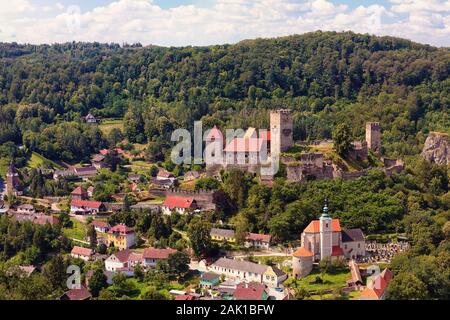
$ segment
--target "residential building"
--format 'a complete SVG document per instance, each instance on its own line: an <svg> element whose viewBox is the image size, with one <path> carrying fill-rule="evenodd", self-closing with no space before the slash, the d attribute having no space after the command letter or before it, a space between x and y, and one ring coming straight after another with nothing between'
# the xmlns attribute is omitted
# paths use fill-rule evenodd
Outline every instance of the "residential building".
<svg viewBox="0 0 450 320"><path fill-rule="evenodd" d="M92 166L93 166L98 170L105 167L106 166L104 160L105 160L105 156L101 154L97 154L92 157L91 162Z"/></svg>
<svg viewBox="0 0 450 320"><path fill-rule="evenodd" d="M228 229L212 228L210 232L211 238L214 241L223 241L233 243L236 243L235 232L236 231Z"/></svg>
<svg viewBox="0 0 450 320"><path fill-rule="evenodd" d="M87 189L87 192L88 198L92 198L95 190L93 186L89 186Z"/></svg>
<svg viewBox="0 0 450 320"><path fill-rule="evenodd" d="M87 192L83 187L79 186L78 186L71 192L71 196L72 200L87 200L88 198Z"/></svg>
<svg viewBox="0 0 450 320"><path fill-rule="evenodd" d="M129 180L134 183L139 183L141 178L141 175L139 174L129 174L128 176L128 180Z"/></svg>
<svg viewBox="0 0 450 320"><path fill-rule="evenodd" d="M189 171L184 174L184 181L192 181L198 179L200 177L200 173L197 171Z"/></svg>
<svg viewBox="0 0 450 320"><path fill-rule="evenodd" d="M245 246L248 247L252 247L257 249L261 249L268 250L270 247L271 236L269 235L252 233L248 233L245 239Z"/></svg>
<svg viewBox="0 0 450 320"><path fill-rule="evenodd" d="M51 225L56 225L60 223L60 222L59 218L52 215L50 215L38 214L33 221L34 224L43 225L47 224L47 223Z"/></svg>
<svg viewBox="0 0 450 320"><path fill-rule="evenodd" d="M192 197L167 196L165 200L161 207L161 209L164 215L165 214L170 215L173 211L177 211L181 214L185 214L190 210L194 210L198 208L196 200Z"/></svg>
<svg viewBox="0 0 450 320"><path fill-rule="evenodd" d="M74 168L75 174L77 177L82 179L86 181L88 179L91 177L96 176L98 172L97 173L97 168L93 166L88 166L86 167Z"/></svg>
<svg viewBox="0 0 450 320"><path fill-rule="evenodd" d="M93 254L93 250L89 248L80 247L78 246L74 246L71 252L71 257L81 259L85 261L90 261L92 258Z"/></svg>
<svg viewBox="0 0 450 320"><path fill-rule="evenodd" d="M105 207L103 203L98 201L86 200L73 200L72 199L71 204L70 212L76 214L88 214L95 215L103 211L105 211Z"/></svg>
<svg viewBox="0 0 450 320"><path fill-rule="evenodd" d="M240 283L236 288L233 294L233 300L268 300L269 295L268 294L266 286L265 284L254 282L248 283Z"/></svg>
<svg viewBox="0 0 450 320"><path fill-rule="evenodd" d="M220 275L216 273L212 272L205 272L207 273L203 273L200 277L200 287L210 289L213 287L217 286L220 282Z"/></svg>
<svg viewBox="0 0 450 320"><path fill-rule="evenodd" d="M143 254L142 253L143 263L144 267L148 268L151 267L155 267L159 261L167 260L171 254L172 254L178 251L177 250L169 248L164 249L150 248L145 248Z"/></svg>
<svg viewBox="0 0 450 320"><path fill-rule="evenodd" d="M172 181L172 182L176 180L176 177L171 173L165 170L159 170L159 171L156 177L157 180L168 180Z"/></svg>
<svg viewBox="0 0 450 320"><path fill-rule="evenodd" d="M90 113L88 113L88 114L85 118L86 123L97 123L97 119Z"/></svg>
<svg viewBox="0 0 450 320"><path fill-rule="evenodd" d="M385 300L386 296L386 291L389 284L393 276L392 272L388 269L384 269L381 273L374 275L370 276L367 280L367 284L366 288L362 291L360 296L360 300Z"/></svg>
<svg viewBox="0 0 450 320"><path fill-rule="evenodd" d="M270 247L271 236L269 235L252 233L248 233L245 237L244 244L247 247L252 247L258 249L263 249L268 250ZM228 229L212 228L210 234L212 240L217 241L222 241L231 243L235 243L236 241L235 231Z"/></svg>
<svg viewBox="0 0 450 320"><path fill-rule="evenodd" d="M142 255L134 252L128 249L120 251L113 254L105 260L105 270L113 272L118 272L118 271L127 273L128 272L132 272L132 269L138 264L142 263Z"/></svg>
<svg viewBox="0 0 450 320"><path fill-rule="evenodd" d="M120 224L113 227L108 231L107 238L107 245L112 246L119 248L119 250L124 250L129 248L135 245L136 241L136 235L134 229L130 228L123 224Z"/></svg>
<svg viewBox="0 0 450 320"><path fill-rule="evenodd" d="M90 300L92 296L91 295L89 291L84 286L80 286L82 287L78 289L72 289L64 293L59 299L62 300Z"/></svg>
<svg viewBox="0 0 450 320"><path fill-rule="evenodd" d="M221 258L214 263L213 263L209 269L214 272L225 275L228 279L235 279L246 282L254 282L263 283L271 287L277 287L287 278L287 274L277 268L251 262L225 258Z"/></svg>
<svg viewBox="0 0 450 320"><path fill-rule="evenodd" d="M97 232L106 233L109 231L110 227L109 223L107 221L97 220L93 220L91 224Z"/></svg>

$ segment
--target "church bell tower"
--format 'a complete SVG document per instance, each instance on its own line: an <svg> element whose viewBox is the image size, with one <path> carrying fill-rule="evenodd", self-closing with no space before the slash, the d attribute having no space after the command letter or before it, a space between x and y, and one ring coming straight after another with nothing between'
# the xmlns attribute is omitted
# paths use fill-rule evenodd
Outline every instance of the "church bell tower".
<svg viewBox="0 0 450 320"><path fill-rule="evenodd" d="M319 220L320 222L320 261L327 257L331 257L332 253L332 219L328 212L328 204L326 199L322 214Z"/></svg>

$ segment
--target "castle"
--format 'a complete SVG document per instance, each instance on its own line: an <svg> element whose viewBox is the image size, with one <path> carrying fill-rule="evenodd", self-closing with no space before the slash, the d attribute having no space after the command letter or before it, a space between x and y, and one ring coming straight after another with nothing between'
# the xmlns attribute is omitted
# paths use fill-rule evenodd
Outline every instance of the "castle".
<svg viewBox="0 0 450 320"><path fill-rule="evenodd" d="M322 214L318 220L314 220L306 227L301 235L301 246L293 254L292 264L294 277L303 277L310 273L315 261L320 261L327 258L334 259L343 258L352 259L356 259L365 255L365 241L363 233L361 229L352 229L342 230L339 219L334 219L329 215L327 203L325 204Z"/></svg>
<svg viewBox="0 0 450 320"><path fill-rule="evenodd" d="M212 172L211 176L216 176L219 168L229 169L236 168L253 173L261 172L261 178L264 183L273 179L273 174L267 174L262 170L280 162L286 165L287 180L297 182L312 180L331 179L355 179L367 174L367 169L350 172L331 160L325 158L325 154L320 152L313 152L297 154L285 154L294 145L293 134L293 123L291 111L284 109L270 111L270 131L250 127L245 131L236 131L232 137L225 141L221 131L215 126L205 135L206 147L205 157L207 170ZM383 170L388 175L402 171L404 167L403 161L399 159L389 159L380 157L381 153L381 125L377 122L366 122L366 141L354 141L348 155L349 158L355 161L367 161L369 157L369 151L373 152L384 165ZM315 145L332 147L332 141L320 141Z"/></svg>
<svg viewBox="0 0 450 320"><path fill-rule="evenodd" d="M254 173L263 166L269 166L273 160L274 156L279 157L280 153L286 151L294 145L293 136L293 124L290 110L282 109L270 111L270 131L261 130L251 127L234 137L229 141L225 141L223 136L219 129L215 126L208 132L205 138L206 144L206 164L208 168L218 165L226 169L235 168L239 168Z"/></svg>

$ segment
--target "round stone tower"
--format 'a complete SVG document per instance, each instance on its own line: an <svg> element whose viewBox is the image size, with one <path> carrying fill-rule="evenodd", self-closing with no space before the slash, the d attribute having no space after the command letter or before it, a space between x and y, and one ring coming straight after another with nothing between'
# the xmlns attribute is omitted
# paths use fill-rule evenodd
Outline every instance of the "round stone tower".
<svg viewBox="0 0 450 320"><path fill-rule="evenodd" d="M312 271L313 265L313 253L303 247L300 247L297 251L293 253L292 265L293 271L293 277L297 278L301 278L306 276L307 275Z"/></svg>

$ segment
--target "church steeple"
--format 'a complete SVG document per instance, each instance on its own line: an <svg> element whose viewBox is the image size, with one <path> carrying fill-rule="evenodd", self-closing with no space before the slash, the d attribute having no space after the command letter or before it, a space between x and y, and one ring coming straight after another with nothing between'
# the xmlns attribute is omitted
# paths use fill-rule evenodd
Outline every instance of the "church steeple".
<svg viewBox="0 0 450 320"><path fill-rule="evenodd" d="M329 214L328 203L328 199L325 199L325 201L322 213L321 218L331 218Z"/></svg>

